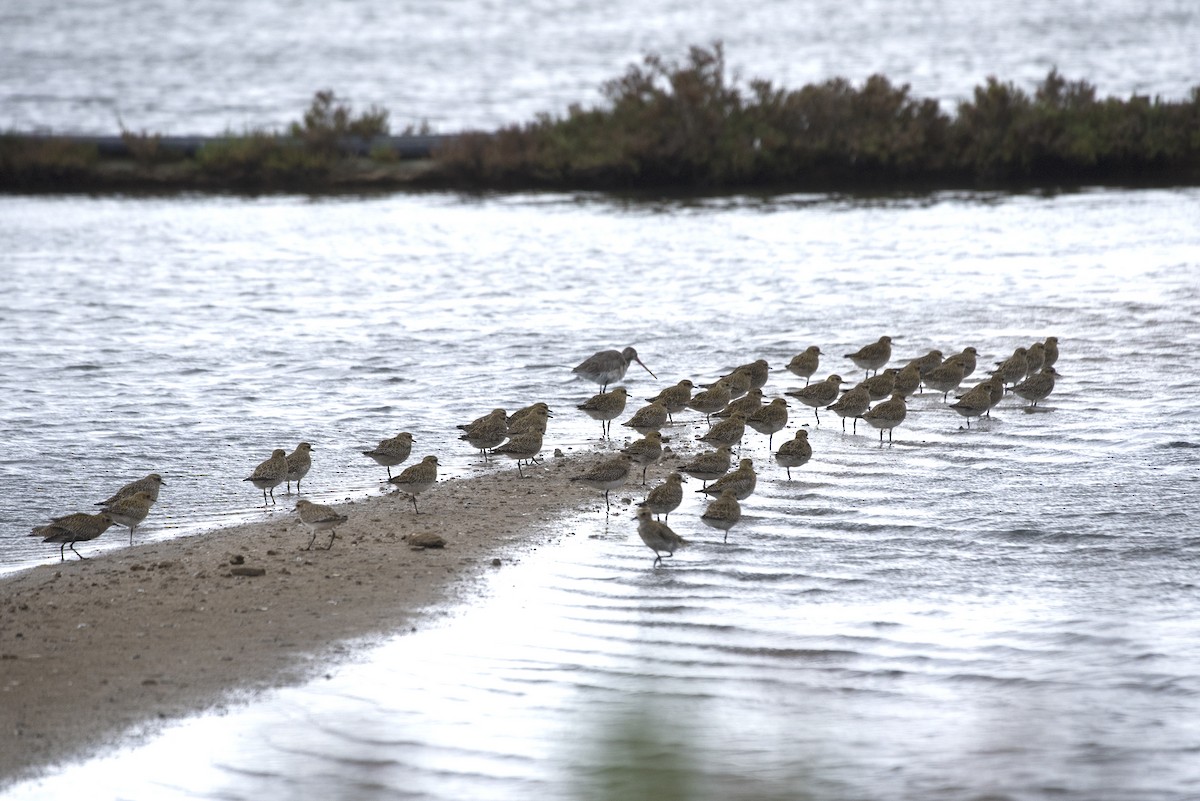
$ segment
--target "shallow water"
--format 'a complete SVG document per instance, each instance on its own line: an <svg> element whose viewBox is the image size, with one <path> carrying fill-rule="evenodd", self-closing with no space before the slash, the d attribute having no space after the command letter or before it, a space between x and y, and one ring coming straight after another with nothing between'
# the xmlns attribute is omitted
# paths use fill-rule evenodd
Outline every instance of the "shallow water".
<svg viewBox="0 0 1200 801"><path fill-rule="evenodd" d="M817 455L789 481L755 433L745 442L761 479L727 545L697 522L704 503L692 496L670 521L696 544L656 571L623 502L606 518L599 496L548 531L549 545L496 574L485 601L329 668L329 678L179 725L149 743L6 790L3 798L532 797L1048 799L1180 801L1200 797L1196 487L1200 456L1191 405L1200 313L1199 191L855 198L820 196L641 202L582 196L304 198L0 198L0 481L0 573L58 560L26 532L51 515L87 508L125 482L158 470L168 484L138 540L197 535L225 523L292 514L293 494L268 511L242 478L275 447L316 446L304 496L328 502L378 493L383 471L357 452L405 429L455 477L487 472L452 427L492 408L545 400L558 409L546 442L569 453L600 448L598 424L572 410L596 388L570 380L569 368L596 349L635 344L660 381L634 370L627 378L638 399L684 377L705 381L759 356L777 368L809 343L831 354L822 370L858 377L842 355L886 333L897 338L896 359L975 344L984 367L1037 338L1061 337L1063 378L1041 414L1026 413L1012 398L970 431L930 393L916 398L891 447L795 406L785 436L808 424ZM730 69L783 86L879 73L951 108L991 74L1029 89L1053 67L1108 94L1185 98L1200 72L1200 12L1191 2L865 3L454 4L217 2L68 3L45 7L0 0L0 128L112 133L116 128L206 135L296 120L318 88L390 110L393 129L427 120L438 132L501 125L600 101L598 87L649 51L681 59L687 46L723 40ZM694 416L670 430L677 448L702 431ZM117 531L79 548L87 555L123 546ZM768 394L797 383L776 372Z"/></svg>
<svg viewBox="0 0 1200 801"><path fill-rule="evenodd" d="M376 493L382 471L356 451L406 428L456 476L488 469L449 431L494 406L546 400L556 409L546 447L600 449L598 424L571 409L596 388L571 380L569 368L594 349L633 343L660 379L629 373L636 398L683 377L706 381L760 355L778 367L810 342L829 353L821 372L858 373L842 355L886 332L897 338L897 359L975 344L983 367L1050 333L1062 338L1061 381L1040 414L1011 398L969 431L933 392L916 397L893 445L797 406L775 444L807 424L817 455L789 481L756 433L745 444L762 477L727 545L697 521L704 503L691 496L670 522L696 544L656 571L624 503L606 519L601 497L568 515L551 545L498 574L485 604L368 652L327 679L181 726L150 744L9 790L8 798L61 798L95 785L126 798L409 795L434 798L622 795L628 782L681 784L689 797L792 797L800 781L813 797L1192 798L1200 791L1197 662L1196 495L1200 450L1190 415L1200 294L1194 214L1200 192L1187 190L1030 196L957 195L860 201L816 196L640 204L569 195L468 199L447 195L323 201L0 199L0 245L17 277L0 302L13 345L1 371L11 390L3 415L7 567L57 560L24 531L52 512L73 509L154 468L168 483L142 538L174 537L226 520L290 514L290 499L268 512L240 479L273 447L313 441L314 463L304 494L325 500ZM693 415L669 431L680 450L704 428ZM788 373L773 374L768 395L798 384ZM121 536L106 535L83 552L121 547Z"/></svg>

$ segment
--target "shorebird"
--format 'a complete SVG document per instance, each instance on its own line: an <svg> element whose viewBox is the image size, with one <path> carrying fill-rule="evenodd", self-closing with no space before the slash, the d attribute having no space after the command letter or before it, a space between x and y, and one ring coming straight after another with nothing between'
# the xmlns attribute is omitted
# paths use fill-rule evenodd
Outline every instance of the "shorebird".
<svg viewBox="0 0 1200 801"><path fill-rule="evenodd" d="M819 407L826 406L836 400L840 386L843 380L839 375L833 374L823 381L813 384L797 390L790 390L784 393L795 398L805 405L812 407L819 426Z"/></svg>
<svg viewBox="0 0 1200 801"><path fill-rule="evenodd" d="M766 359L758 359L753 362L741 365L735 370L744 372L749 376L750 380L749 389L760 389L767 383L770 371L769 364Z"/></svg>
<svg viewBox="0 0 1200 801"><path fill-rule="evenodd" d="M957 354L947 358L942 364L928 372L924 377L924 382L927 387L934 390L943 392L943 403L947 400L949 392L956 391L966 374L964 362Z"/></svg>
<svg viewBox="0 0 1200 801"><path fill-rule="evenodd" d="M892 429L902 423L906 416L906 406L904 396L899 394L894 394L891 399L881 402L863 415L863 419L876 428L880 429L880 442L882 446L884 429L888 432L888 442L892 442Z"/></svg>
<svg viewBox="0 0 1200 801"><path fill-rule="evenodd" d="M980 418L989 411L992 405L991 399L992 395L991 387L988 382L993 379L989 380L976 385L962 395L956 397L959 399L948 407L966 418L968 430L970 427L970 417Z"/></svg>
<svg viewBox="0 0 1200 801"><path fill-rule="evenodd" d="M661 433L654 430L647 432L644 438L636 441L621 450L621 453L628 455L633 463L643 467L642 484L645 485L648 466L658 462L662 455L663 450Z"/></svg>
<svg viewBox="0 0 1200 801"><path fill-rule="evenodd" d="M470 424L459 438L468 442L473 448L480 450L486 462L488 458L487 451L498 446L508 438L509 433L506 413L504 409L499 408Z"/></svg>
<svg viewBox="0 0 1200 801"><path fill-rule="evenodd" d="M962 363L964 370L964 379L972 375L977 366L977 361L978 353L976 347L966 347L957 355Z"/></svg>
<svg viewBox="0 0 1200 801"><path fill-rule="evenodd" d="M864 382L847 391L836 401L825 408L833 411L842 418L843 432L845 428L845 420L848 416L854 419L852 433L856 433L857 420L870 408L870 393Z"/></svg>
<svg viewBox="0 0 1200 801"><path fill-rule="evenodd" d="M1052 366L1042 368L1039 372L1012 388L1013 393L1031 402L1030 408L1036 407L1038 403L1046 398L1054 390L1055 380L1060 374Z"/></svg>
<svg viewBox="0 0 1200 801"><path fill-rule="evenodd" d="M637 510L638 528L638 533L644 544L655 552L656 558L652 567L656 567L662 562L663 556L660 552L665 552L667 557L673 557L675 550L688 546L689 542L677 534L664 523L652 519L650 509L644 505Z"/></svg>
<svg viewBox="0 0 1200 801"><path fill-rule="evenodd" d="M572 372L587 380L602 385L602 392L606 391L609 384L623 379L631 362L635 361L656 379L656 375L641 361L634 347L627 347L622 351L610 350L598 351L574 368Z"/></svg>
<svg viewBox="0 0 1200 801"><path fill-rule="evenodd" d="M519 474L522 478L521 461L533 463L543 447L543 435L541 431L535 429L528 431L512 434L507 442L493 449L491 453L505 455L516 460Z"/></svg>
<svg viewBox="0 0 1200 801"><path fill-rule="evenodd" d="M627 479L631 468L632 460L628 454L623 453L619 455L594 465L583 474L579 476L572 477L570 481L579 481L594 489L603 490L606 504L606 515L610 508L609 497L609 491L623 486Z"/></svg>
<svg viewBox="0 0 1200 801"><path fill-rule="evenodd" d="M733 491L726 488L718 498L712 501L701 516L701 520L704 524L724 532L723 542L727 542L728 532L741 518L741 508Z"/></svg>
<svg viewBox="0 0 1200 801"><path fill-rule="evenodd" d="M899 371L895 368L888 368L861 382L861 385L866 387L872 402L882 400L890 396L895 388L896 378ZM914 392L919 382L919 374L914 370L916 381L913 385Z"/></svg>
<svg viewBox="0 0 1200 801"><path fill-rule="evenodd" d="M608 437L610 431L611 421L617 417L623 412L628 395L625 387L615 387L612 391L599 393L576 407L583 411L590 417L602 421L602 436Z"/></svg>
<svg viewBox="0 0 1200 801"><path fill-rule="evenodd" d="M113 519L114 523L128 527L130 536L130 545L133 545L133 537L135 529L147 516L155 501L154 496L148 491L143 490L120 498L102 508L103 512L109 515Z"/></svg>
<svg viewBox="0 0 1200 801"><path fill-rule="evenodd" d="M907 397L913 395L921 385L921 375L916 365L910 363L896 373L894 380L892 393L897 393Z"/></svg>
<svg viewBox="0 0 1200 801"><path fill-rule="evenodd" d="M478 426L486 424L491 425L498 418L504 421L506 427L509 419L505 409L498 407L486 414L478 417L469 423L461 424L457 424L456 428L468 434L472 432Z"/></svg>
<svg viewBox="0 0 1200 801"><path fill-rule="evenodd" d="M276 503L273 494L273 488L284 482L288 475L287 453L282 449L275 449L269 459L259 464L248 478L244 479L263 491L264 508L267 504L267 496L269 491L272 505Z"/></svg>
<svg viewBox="0 0 1200 801"><path fill-rule="evenodd" d="M746 418L740 413L736 413L726 419L719 421L710 427L708 431L697 439L715 447L739 445L744 435L746 427Z"/></svg>
<svg viewBox="0 0 1200 801"><path fill-rule="evenodd" d="M738 500L744 500L750 496L756 488L757 476L751 458L740 459L738 468L718 478L711 485L696 491L714 497L727 490L732 492Z"/></svg>
<svg viewBox="0 0 1200 801"><path fill-rule="evenodd" d="M1045 345L1041 342L1036 342L1027 348L1026 355L1027 364L1026 371L1026 378L1035 375L1040 372L1044 364L1045 358Z"/></svg>
<svg viewBox="0 0 1200 801"><path fill-rule="evenodd" d="M286 459L288 468L287 473L287 490L290 494L290 481L296 481L298 494L300 490L300 481L309 471L311 467L311 445L307 442L301 442L293 452L287 455Z"/></svg>
<svg viewBox="0 0 1200 801"><path fill-rule="evenodd" d="M1044 345L1044 356L1043 367L1054 366L1058 360L1059 354L1058 338L1053 336L1045 338Z"/></svg>
<svg viewBox="0 0 1200 801"><path fill-rule="evenodd" d="M888 336L882 336L874 343L864 346L854 353L845 354L854 364L868 372L876 372L890 360L892 351L891 346L892 338Z"/></svg>
<svg viewBox="0 0 1200 801"><path fill-rule="evenodd" d="M934 349L921 356L913 359L907 364L916 368L921 378L921 383L924 384L926 375L941 365L944 359L943 354L940 350Z"/></svg>
<svg viewBox="0 0 1200 801"><path fill-rule="evenodd" d="M1003 398L1005 391L1003 380L998 376L991 376L981 384L988 387L990 394L990 403L986 414L990 419L990 409L998 405Z"/></svg>
<svg viewBox="0 0 1200 801"><path fill-rule="evenodd" d="M999 363L997 369L990 374L998 376L1005 385L1012 385L1023 380L1026 376L1028 363L1026 356L1027 350L1023 347L1017 347L1011 356Z"/></svg>
<svg viewBox="0 0 1200 801"><path fill-rule="evenodd" d="M719 382L724 382L729 388L731 400L740 398L750 390L752 381L750 373L743 368L738 368L733 371L720 377ZM713 384L706 385L705 389L710 389L715 386L717 382Z"/></svg>
<svg viewBox="0 0 1200 801"><path fill-rule="evenodd" d="M747 418L763 406L763 394L761 389L752 388L740 398L731 401L722 409L712 415L721 418L727 418L738 412Z"/></svg>
<svg viewBox="0 0 1200 801"><path fill-rule="evenodd" d="M715 480L729 471L731 459L731 452L729 446L722 446L716 450L703 453L695 457L680 467L680 471L701 480L706 487L708 481Z"/></svg>
<svg viewBox="0 0 1200 801"><path fill-rule="evenodd" d="M318 531L331 530L331 538L325 550L330 550L336 536L336 527L347 522L348 516L337 513L332 507L302 499L297 501L295 508L299 514L302 523L313 533L309 543L304 550L310 550L316 538Z"/></svg>
<svg viewBox="0 0 1200 801"><path fill-rule="evenodd" d="M668 422L669 416L666 406L661 401L654 401L637 410L631 418L621 425L632 428L639 433L645 435L652 431L657 431Z"/></svg>
<svg viewBox="0 0 1200 801"><path fill-rule="evenodd" d="M783 429L788 421L788 406L784 398L775 398L768 404L763 406L748 417L746 423L751 428L759 433L765 433L769 435L768 450L772 446L773 434Z"/></svg>
<svg viewBox="0 0 1200 801"><path fill-rule="evenodd" d="M390 468L401 464L410 456L413 443L413 435L408 432L400 432L395 437L381 440L375 449L362 451L363 454L371 458L378 464L387 468L388 480L392 478Z"/></svg>
<svg viewBox="0 0 1200 801"><path fill-rule="evenodd" d="M682 482L687 481L679 472L672 472L667 477L664 483L650 490L645 499L640 505L650 510L653 514L661 516L664 521L669 517L669 513L679 507L682 502L683 496Z"/></svg>
<svg viewBox="0 0 1200 801"><path fill-rule="evenodd" d="M673 421L673 414L678 413L687 408L694 388L693 382L688 379L683 379L673 386L665 388L654 397L646 399L650 402L660 402L666 407L668 414L668 420Z"/></svg>
<svg viewBox="0 0 1200 801"><path fill-rule="evenodd" d="M711 415L725 407L732 398L731 388L725 380L721 379L690 398L687 405L694 410L706 415L706 422L711 423Z"/></svg>
<svg viewBox="0 0 1200 801"><path fill-rule="evenodd" d="M65 548L69 547L81 559L85 558L74 547L74 543L93 540L105 532L115 522L109 514L102 512L96 514L76 513L52 519L50 523L42 526L34 527L31 531L31 536L43 537L43 542L60 543L60 561L65 561Z"/></svg>
<svg viewBox="0 0 1200 801"><path fill-rule="evenodd" d="M527 418L532 417L539 420L546 421L554 415L545 402L537 402L512 412L513 413L506 418L511 432L514 426L519 426ZM543 431L545 426L543 421Z"/></svg>
<svg viewBox="0 0 1200 801"><path fill-rule="evenodd" d="M783 443L775 455L775 461L787 470L788 480L791 481L790 468L804 466L812 457L812 448L808 440L808 431L800 428L793 439Z"/></svg>
<svg viewBox="0 0 1200 801"><path fill-rule="evenodd" d="M812 375L817 371L819 364L819 358L822 354L818 346L813 345L808 347L802 352L793 357L786 366L787 370L797 376L806 379L806 387Z"/></svg>
<svg viewBox="0 0 1200 801"><path fill-rule="evenodd" d="M141 491L149 493L153 501L157 500L161 486L165 484L160 475L156 473L152 473L143 478L127 483L109 498L94 505L99 506L108 506L123 498Z"/></svg>
<svg viewBox="0 0 1200 801"><path fill-rule="evenodd" d="M536 406L521 414L509 415L507 430L510 437L519 434L533 432L544 434L548 426L548 420L553 416L548 409Z"/></svg>
<svg viewBox="0 0 1200 801"><path fill-rule="evenodd" d="M415 513L420 514L417 505L417 495L431 488L437 481L438 458L433 455L427 455L422 461L407 468L394 478L389 479L389 483L395 485L399 491L409 495L412 501Z"/></svg>

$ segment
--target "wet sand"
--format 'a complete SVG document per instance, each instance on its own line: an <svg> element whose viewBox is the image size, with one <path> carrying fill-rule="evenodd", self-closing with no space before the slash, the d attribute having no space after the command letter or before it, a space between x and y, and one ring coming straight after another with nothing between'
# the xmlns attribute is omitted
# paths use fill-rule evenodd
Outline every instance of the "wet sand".
<svg viewBox="0 0 1200 801"><path fill-rule="evenodd" d="M154 734L164 724L206 710L239 703L266 689L302 682L317 675L360 645L417 628L451 604L475 598L487 576L555 535L554 521L578 509L603 509L602 495L570 479L604 455L548 457L522 479L512 461L497 461L496 471L479 477L445 480L419 497L419 516L406 495L392 494L336 506L349 519L328 551L329 533L319 532L312 551L303 550L311 536L291 507L299 496L284 496L270 519L184 538L132 547L79 561L75 556L0 579L0 787ZM445 548L415 548L410 541L425 532L444 537ZM611 497L632 497L633 484ZM123 536L116 526L103 536ZM89 543L76 546L87 557Z"/></svg>

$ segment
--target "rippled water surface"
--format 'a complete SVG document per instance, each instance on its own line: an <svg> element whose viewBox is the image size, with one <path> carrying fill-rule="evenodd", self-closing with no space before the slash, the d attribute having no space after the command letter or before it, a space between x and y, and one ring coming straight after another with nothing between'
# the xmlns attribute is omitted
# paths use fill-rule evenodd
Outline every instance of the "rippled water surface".
<svg viewBox="0 0 1200 801"><path fill-rule="evenodd" d="M761 478L727 544L697 521L705 505L692 492L670 523L695 544L655 570L625 501L606 517L599 496L538 533L547 546L498 572L482 602L329 668L329 678L178 725L151 742L6 790L4 798L690 798L1190 800L1200 798L1200 594L1197 590L1200 446L1193 413L1200 314L1200 191L857 198L814 196L657 202L568 195L303 198L0 198L0 573L58 561L51 547L25 535L48 516L87 508L125 482L157 470L168 483L138 539L196 536L225 523L290 515L294 494L269 512L241 479L274 448L315 445L305 496L326 502L378 494L381 470L358 452L404 429L454 477L514 468L481 465L452 427L492 408L545 400L557 409L546 443L568 453L613 447L574 406L596 389L572 380L569 368L596 349L634 344L658 377L628 375L635 399L685 377L704 382L760 356L777 368L765 390L775 396L798 382L778 368L809 343L829 353L821 373L859 374L842 355L886 333L896 338L896 360L975 345L983 368L1048 334L1061 338L1060 383L1039 414L1010 398L969 431L933 392L916 396L892 446L794 404L785 437L807 425L816 455L789 480L757 433L744 442ZM1001 3L533 3L21 2L0 0L0 128L110 133L118 129L209 134L294 121L318 88L389 109L394 129L424 119L440 132L497 125L599 101L598 87L650 51L681 59L687 46L723 40L730 67L784 86L881 73L951 107L991 74L1029 89L1053 67L1108 94L1185 98L1200 74L1200 10L1183 0ZM693 414L666 431L686 453L704 428ZM79 547L87 555L123 547L120 533Z"/></svg>
<svg viewBox="0 0 1200 801"><path fill-rule="evenodd" d="M656 571L624 503L607 519L598 495L551 531L551 545L497 576L485 602L430 630L398 638L311 686L287 690L231 714L186 723L153 743L9 791L10 798L59 798L96 785L128 798L406 794L435 798L624 795L630 782L667 782L695 797L816 797L1184 799L1200 795L1196 493L1200 446L1191 412L1200 307L1196 191L1088 192L1053 197L953 195L861 201L817 196L636 204L578 195L469 199L446 195L360 199L0 199L0 248L8 266L0 309L10 344L3 361L4 560L9 569L58 559L25 531L52 513L81 508L130 478L158 469L169 484L140 538L178 537L228 520L290 514L290 501L267 513L240 479L273 448L311 440L317 450L305 494L328 501L378 492L379 469L357 451L406 428L456 476L488 470L453 436L453 426L493 407L546 399L557 409L547 447L603 449L597 423L571 410L596 388L570 380L570 367L594 349L633 343L660 379L629 373L635 398L687 376L703 382L759 356L778 368L809 343L829 353L822 372L858 373L841 355L890 332L898 359L975 344L985 366L1050 333L1062 339L1061 382L1039 414L1011 398L971 430L931 392L916 396L892 446L793 404L786 436L807 425L816 456L789 481L756 433L745 444L762 477L727 545L697 521L705 504L690 497L670 521L696 544ZM693 415L667 431L683 451L704 425ZM765 388L773 396L798 383L779 369ZM121 548L119 535L81 548Z"/></svg>
<svg viewBox="0 0 1200 801"><path fill-rule="evenodd" d="M0 51L0 127L114 134L122 123L131 130L178 134L216 134L260 126L278 128L298 119L316 90L329 88L363 108L375 103L390 111L395 129L427 121L440 133L529 121L538 113L562 114L571 103L600 103L599 87L650 51L681 59L688 46L724 41L729 63L747 78L763 78L790 89L840 76L859 82L877 72L952 107L992 75L1029 89L1055 67L1070 79L1091 81L1105 95L1149 94L1182 100L1200 80L1200 9L1191 0L1040 0L1009 2L779 0L694 2L491 2L487 0L429 3L366 0L332 3L315 0L76 0L62 4L0 0L0 29L9 32Z"/></svg>

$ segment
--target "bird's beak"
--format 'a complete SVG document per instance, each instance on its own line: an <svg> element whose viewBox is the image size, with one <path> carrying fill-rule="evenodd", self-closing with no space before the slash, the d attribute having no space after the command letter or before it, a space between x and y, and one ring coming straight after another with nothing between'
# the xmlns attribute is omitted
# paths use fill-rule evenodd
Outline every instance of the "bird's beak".
<svg viewBox="0 0 1200 801"><path fill-rule="evenodd" d="M650 374L657 380L657 376L638 358L635 357L635 359L638 363L640 365Z"/></svg>

